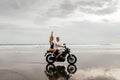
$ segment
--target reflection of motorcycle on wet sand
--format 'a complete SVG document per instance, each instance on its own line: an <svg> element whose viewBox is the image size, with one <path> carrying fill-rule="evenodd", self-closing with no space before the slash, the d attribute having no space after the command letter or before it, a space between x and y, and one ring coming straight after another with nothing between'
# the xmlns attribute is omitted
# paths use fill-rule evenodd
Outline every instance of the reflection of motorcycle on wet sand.
<svg viewBox="0 0 120 80"><path fill-rule="evenodd" d="M46 61L49 63L54 63L55 61L58 62L64 62L66 59L67 57L67 62L71 64L75 64L77 60L77 57L73 54L70 53L70 49L66 47L66 44L62 44L64 45L63 53L58 59L57 61L55 58L57 55L52 53L53 52L47 51L47 53L45 53Z"/></svg>
<svg viewBox="0 0 120 80"><path fill-rule="evenodd" d="M74 74L77 70L77 69L76 65L73 65L71 64L67 66L67 70L65 67L66 66L62 66L58 65L60 66L56 66L53 64L47 64L46 67L45 73L49 79L50 80L69 80L73 73Z"/></svg>

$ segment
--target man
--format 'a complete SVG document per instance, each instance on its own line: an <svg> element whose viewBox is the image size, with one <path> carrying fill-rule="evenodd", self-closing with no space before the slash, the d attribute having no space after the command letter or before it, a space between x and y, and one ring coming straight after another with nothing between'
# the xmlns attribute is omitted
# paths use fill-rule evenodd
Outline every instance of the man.
<svg viewBox="0 0 120 80"><path fill-rule="evenodd" d="M64 47L65 46L63 46L59 44L60 38L58 37L56 37L56 41L55 46L54 46L56 51L54 52L59 54L56 56L56 59L58 59L62 54L63 53L62 50L59 50Z"/></svg>
<svg viewBox="0 0 120 80"><path fill-rule="evenodd" d="M54 38L53 36L53 32L51 32L51 35L49 40L50 44L50 49L49 49L53 54L57 54L56 59L58 59L62 54L62 50L60 50L60 47L64 47L65 46L61 46L59 43L60 39L59 37L56 37L56 43L53 42Z"/></svg>

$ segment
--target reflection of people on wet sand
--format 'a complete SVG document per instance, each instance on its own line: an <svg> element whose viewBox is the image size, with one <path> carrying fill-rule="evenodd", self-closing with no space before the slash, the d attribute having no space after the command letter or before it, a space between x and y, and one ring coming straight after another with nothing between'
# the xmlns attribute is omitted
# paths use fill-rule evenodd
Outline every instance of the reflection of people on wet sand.
<svg viewBox="0 0 120 80"><path fill-rule="evenodd" d="M56 66L55 68L55 72L54 72L51 74L46 73L49 79L50 80L68 80L69 78L69 76L65 70L65 67L63 66Z"/></svg>
<svg viewBox="0 0 120 80"><path fill-rule="evenodd" d="M67 73L65 66L55 66L52 64L49 65L49 63L46 67L45 73L47 76L49 80L69 80L71 76L71 75L68 71ZM70 68L66 69L68 70ZM77 68L73 68L75 69ZM77 70L73 70L75 71Z"/></svg>
<svg viewBox="0 0 120 80"><path fill-rule="evenodd" d="M65 70L65 67L63 66L56 66L56 72L57 76L56 74L57 78L61 80L61 79L64 80L68 80L69 78L69 76Z"/></svg>

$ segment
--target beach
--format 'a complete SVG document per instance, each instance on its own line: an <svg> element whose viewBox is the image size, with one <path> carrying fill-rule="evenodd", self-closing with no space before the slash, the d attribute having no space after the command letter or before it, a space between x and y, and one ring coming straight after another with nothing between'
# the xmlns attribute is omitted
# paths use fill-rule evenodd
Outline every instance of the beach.
<svg viewBox="0 0 120 80"><path fill-rule="evenodd" d="M66 72L67 77L69 76L69 78L68 78L65 79L72 80L120 80L120 76L119 78L120 72L120 63L119 65L120 57L120 47L115 45L116 46L110 45L69 45L67 46L71 49L71 53L76 55L77 57L77 62L75 65L77 69L75 72L76 73L68 73L70 72L66 70L69 65L67 61L63 62L55 62L54 65L56 67L61 67L65 68L64 71L65 74ZM48 65L45 59L44 55L49 47L48 45L8 45L4 45L0 46L0 80L56 80L62 77L65 78L66 76L63 76L61 75L56 78L55 77L56 74L52 75L52 77L48 76L51 74L46 73L46 66ZM57 71L56 72L57 74Z"/></svg>

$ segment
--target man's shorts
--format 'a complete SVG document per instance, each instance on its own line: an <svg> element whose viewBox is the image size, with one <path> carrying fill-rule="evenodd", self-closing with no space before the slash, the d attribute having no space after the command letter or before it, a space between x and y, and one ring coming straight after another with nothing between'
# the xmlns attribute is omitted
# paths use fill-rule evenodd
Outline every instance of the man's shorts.
<svg viewBox="0 0 120 80"><path fill-rule="evenodd" d="M58 55L59 53L58 54L59 50L57 49L56 48L55 54Z"/></svg>

